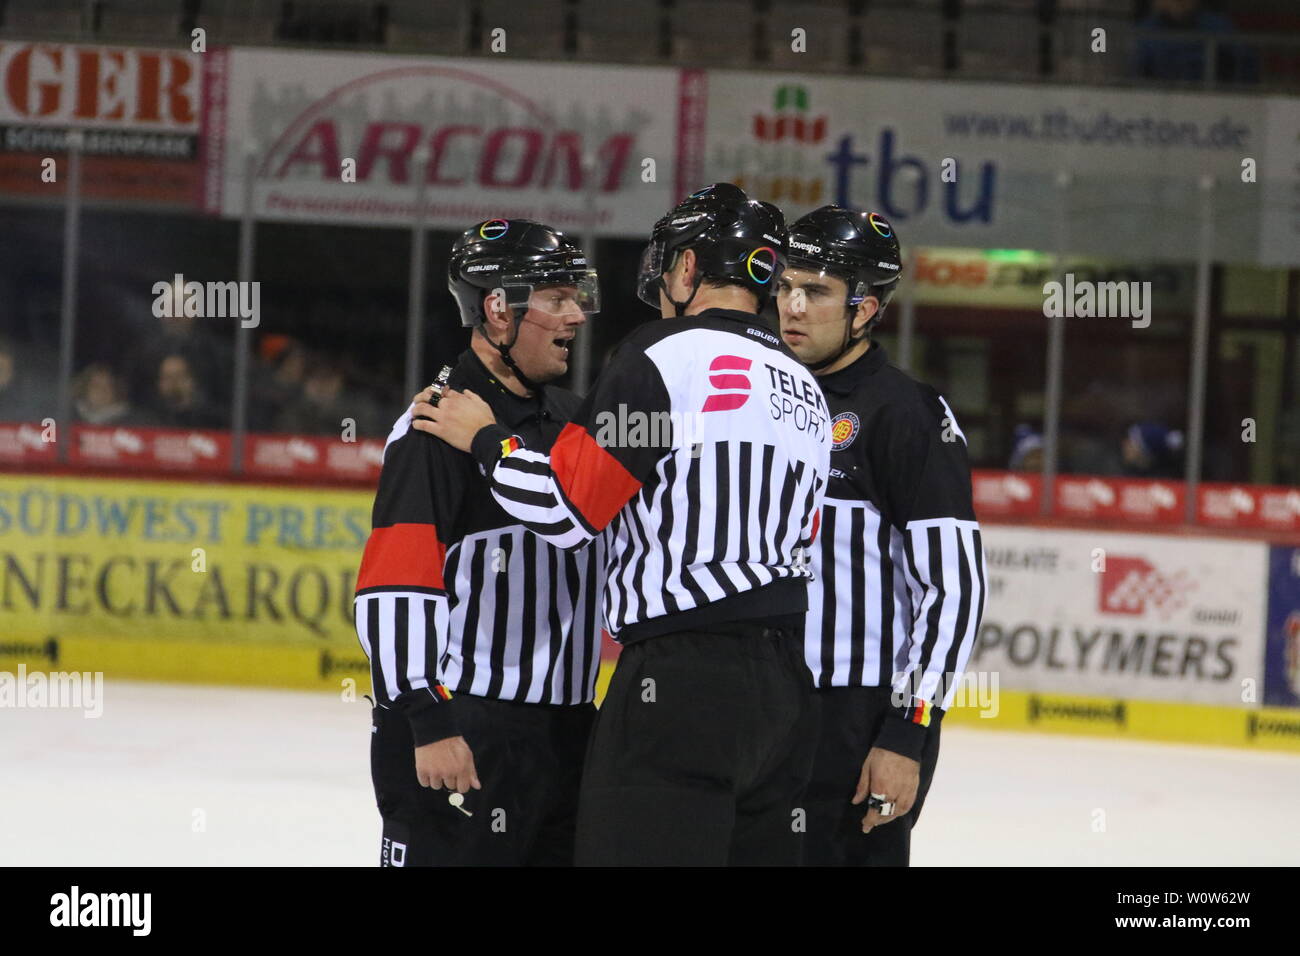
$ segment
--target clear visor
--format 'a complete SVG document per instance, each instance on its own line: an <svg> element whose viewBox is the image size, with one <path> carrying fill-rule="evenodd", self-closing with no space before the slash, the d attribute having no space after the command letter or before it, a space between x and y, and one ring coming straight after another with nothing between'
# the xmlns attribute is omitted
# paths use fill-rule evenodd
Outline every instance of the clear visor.
<svg viewBox="0 0 1300 956"><path fill-rule="evenodd" d="M664 271L663 243L651 241L643 252L638 270L637 290L639 298L656 309L660 307L658 282Z"/></svg>
<svg viewBox="0 0 1300 956"><path fill-rule="evenodd" d="M564 315L576 312L589 315L599 312L599 288L597 274L594 270L552 282L534 282L523 278L511 277L504 279L501 287L507 306L512 309L525 309L551 315Z"/></svg>

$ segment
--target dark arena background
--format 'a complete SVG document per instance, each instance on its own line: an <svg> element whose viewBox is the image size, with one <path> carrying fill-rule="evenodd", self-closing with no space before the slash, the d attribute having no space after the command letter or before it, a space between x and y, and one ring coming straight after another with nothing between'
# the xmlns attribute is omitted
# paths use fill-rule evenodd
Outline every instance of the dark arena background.
<svg viewBox="0 0 1300 956"><path fill-rule="evenodd" d="M563 385L585 394L622 338L657 315L636 297L637 265L654 221L689 193L724 180L782 208L789 222L828 202L881 214L902 241L903 277L875 337L896 365L942 392L965 437L985 555L987 601L911 857L917 866L1268 866L1300 863L1300 102L1300 9L1293 0L434 0L86 0L0 0L0 767L0 864L32 866L375 865L380 826L369 775L371 672L353 626L353 596L388 432L410 401L470 341L445 282L452 239L480 220L539 219L567 232L600 272L600 310L578 333ZM599 688L604 693L619 647L605 635Z"/></svg>

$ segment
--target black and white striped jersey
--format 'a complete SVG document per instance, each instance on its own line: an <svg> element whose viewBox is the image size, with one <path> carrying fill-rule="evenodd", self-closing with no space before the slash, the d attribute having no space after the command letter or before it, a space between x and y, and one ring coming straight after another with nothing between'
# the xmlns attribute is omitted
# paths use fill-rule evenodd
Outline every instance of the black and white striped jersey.
<svg viewBox="0 0 1300 956"><path fill-rule="evenodd" d="M577 704L592 701L599 664L599 601L603 586L603 543L565 552L523 527L496 504L471 457L413 427L409 409L389 434L355 601L356 633L371 662L372 683L378 705L403 710L410 719L417 746L456 734L456 693L532 703ZM561 388L545 386L537 397L526 400L504 389L470 350L461 355L448 386L472 389L491 405L495 415L536 448L548 449L576 409L579 399Z"/></svg>
<svg viewBox="0 0 1300 956"><path fill-rule="evenodd" d="M808 549L815 538L829 465L829 417L825 400L813 377L753 313L709 309L697 316L648 322L625 340L548 455L508 427L486 427L474 438L473 451L490 478L494 498L526 527L560 547L575 548L603 536L606 562L605 622L610 634L623 643L722 621L802 614L807 608Z"/></svg>
<svg viewBox="0 0 1300 956"><path fill-rule="evenodd" d="M832 440L830 480L824 505L820 544L811 551L815 582L810 588L805 633L806 660L818 687L889 686L895 690L894 720L887 720L878 745L917 757L926 730L950 706L978 633L985 597L984 557L979 526L974 517L966 439L943 396L889 364L885 350L877 344L851 365L819 379L830 407Z"/></svg>

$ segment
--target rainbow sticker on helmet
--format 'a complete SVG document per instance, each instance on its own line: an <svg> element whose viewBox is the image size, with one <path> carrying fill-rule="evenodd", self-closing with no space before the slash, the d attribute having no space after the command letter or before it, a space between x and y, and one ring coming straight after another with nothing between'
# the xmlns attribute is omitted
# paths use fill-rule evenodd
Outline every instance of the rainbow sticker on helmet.
<svg viewBox="0 0 1300 956"><path fill-rule="evenodd" d="M748 274L752 280L760 284L765 284L771 280L773 274L777 256L775 249L768 246L758 248L752 251L746 261L746 267ZM771 257L771 262L767 261L763 258L757 258L761 253L765 253ZM755 265L759 267L760 272L766 272L763 276L756 275L754 269Z"/></svg>
<svg viewBox="0 0 1300 956"><path fill-rule="evenodd" d="M479 232L480 237L486 240L492 240L499 239L507 233L509 226L508 220L495 219L484 222L481 226Z"/></svg>
<svg viewBox="0 0 1300 956"><path fill-rule="evenodd" d="M873 212L869 214L868 221L876 232L884 238L888 238L892 237L892 227L888 221L878 214Z"/></svg>

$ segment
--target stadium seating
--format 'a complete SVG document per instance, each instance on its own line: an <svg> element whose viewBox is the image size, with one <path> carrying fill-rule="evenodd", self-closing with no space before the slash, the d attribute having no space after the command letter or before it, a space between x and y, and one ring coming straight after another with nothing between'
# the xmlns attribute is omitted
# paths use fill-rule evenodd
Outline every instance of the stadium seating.
<svg viewBox="0 0 1300 956"><path fill-rule="evenodd" d="M20 36L70 38L85 35L90 25L84 23L85 5L77 0L9 0L3 6L3 26L5 31Z"/></svg>
<svg viewBox="0 0 1300 956"><path fill-rule="evenodd" d="M391 5L388 32L388 46L395 51L451 55L467 50L470 14L470 0L431 0L418 4L399 3Z"/></svg>
<svg viewBox="0 0 1300 956"><path fill-rule="evenodd" d="M863 18L864 63L869 72L926 76L940 74L944 69L944 32L948 27L938 0L921 0L913 4L871 4Z"/></svg>
<svg viewBox="0 0 1300 956"><path fill-rule="evenodd" d="M796 0L789 3L781 3L769 21L770 65L791 70L808 71L845 69L850 65L849 54L853 23L848 6L844 3L824 0ZM791 30L801 26L806 32L806 52L795 52L791 47Z"/></svg>
<svg viewBox="0 0 1300 956"><path fill-rule="evenodd" d="M752 3L747 0L678 0L673 11L673 51L675 60L705 65L728 66L743 66L753 64L755 15Z"/></svg>
<svg viewBox="0 0 1300 956"><path fill-rule="evenodd" d="M577 51L580 59L625 62L652 62L665 59L669 51L664 44L664 28L670 15L662 4L639 3L629 7L612 4L607 0L578 0L576 7L577 17Z"/></svg>

